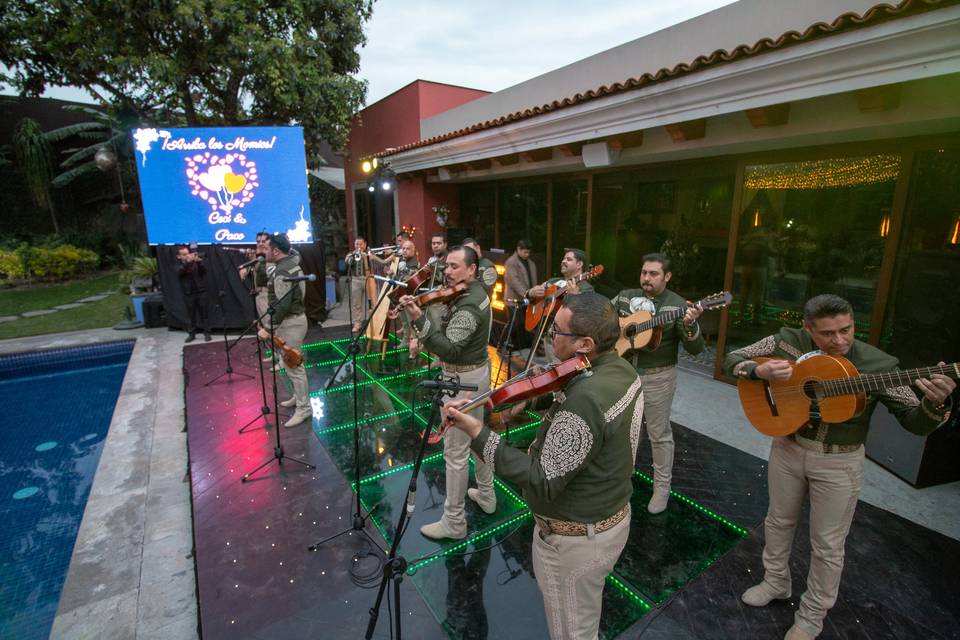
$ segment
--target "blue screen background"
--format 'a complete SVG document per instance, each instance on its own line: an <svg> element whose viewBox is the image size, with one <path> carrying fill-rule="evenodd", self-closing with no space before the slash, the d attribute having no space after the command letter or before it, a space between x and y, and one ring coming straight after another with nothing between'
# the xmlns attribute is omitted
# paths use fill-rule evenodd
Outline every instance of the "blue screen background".
<svg viewBox="0 0 960 640"><path fill-rule="evenodd" d="M312 242L312 235L302 127L161 128L133 130L137 169L150 244L212 243L225 244L253 244L259 230L289 233L292 242ZM255 144L264 141L272 148L228 149L239 139ZM180 141L193 146L198 139L204 148L190 149L175 148ZM204 191L217 202L213 205L201 197ZM204 185L221 184L216 193ZM232 201L248 199L242 206ZM242 214L243 223L237 220L237 214ZM211 221L212 214L220 219Z"/></svg>

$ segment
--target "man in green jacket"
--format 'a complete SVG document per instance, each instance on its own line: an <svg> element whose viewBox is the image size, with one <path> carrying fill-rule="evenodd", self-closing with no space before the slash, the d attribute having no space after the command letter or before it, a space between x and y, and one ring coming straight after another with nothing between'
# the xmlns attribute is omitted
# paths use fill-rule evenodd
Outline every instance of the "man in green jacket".
<svg viewBox="0 0 960 640"><path fill-rule="evenodd" d="M400 308L405 309L410 320L419 333L424 347L439 357L444 374L458 376L461 382L478 386L477 394L486 393L490 384L490 363L487 350L492 320L489 296L476 278L478 262L477 253L468 247L456 247L447 254L445 274L447 287L462 283L468 284L468 290L446 307L442 317L438 318L432 307L424 311L417 305L414 296L402 296L396 310L391 311L392 317L397 317ZM443 516L440 521L422 526L421 533L426 537L437 539L466 537L465 497L469 496L486 513L494 513L496 506L492 468L476 456L474 470L478 487L468 491L470 440L464 433L454 430L444 438L444 459L446 466L446 494ZM483 408L478 406L474 413L482 416Z"/></svg>
<svg viewBox="0 0 960 640"><path fill-rule="evenodd" d="M936 373L931 379L913 381L924 397L919 401L908 385L867 394L864 412L843 424L808 423L793 435L773 439L768 466L769 506L765 521L764 580L744 592L741 599L750 606L764 606L775 599L791 598L789 557L805 494L809 491L811 556L806 588L786 640L807 640L821 633L824 618L836 600L843 565L845 540L850 528L863 477L864 444L877 401L882 402L906 429L921 436L932 432L949 418L949 397L956 385L950 378ZM792 376L791 362L813 351L846 358L862 373L885 373L897 370L898 360L882 351L854 338L853 308L845 299L827 293L810 299L803 308L803 329L782 328L779 333L727 354L724 365L727 374L746 379L785 380ZM761 365L752 360L759 357L772 358Z"/></svg>
<svg viewBox="0 0 960 640"><path fill-rule="evenodd" d="M616 313L609 300L594 292L568 297L563 308L558 312L550 331L554 352L561 361L583 353L591 363L590 370L577 376L557 392L532 445L525 451L509 445L476 418L456 410L463 402L451 402L444 407L457 426L447 431L446 438L459 431L468 435L473 452L495 468L496 474L519 485L535 519L532 555L537 582L542 594L551 639L590 639L597 638L604 582L626 545L630 526L630 499L633 489L631 478L642 422L644 399L641 381L632 367L613 350L620 331Z"/></svg>
<svg viewBox="0 0 960 640"><path fill-rule="evenodd" d="M687 353L696 355L704 349L704 342L697 320L702 311L698 306L689 306L685 299L665 287L672 277L669 258L659 252L642 256L641 289L624 289L612 301L623 318L638 310L645 310L653 314L686 308L686 314L671 324L663 326L661 343L655 350L639 349L627 351L623 356L634 365L643 382L645 393L644 416L652 450L654 483L654 490L647 510L654 515L664 511L669 500L674 452L670 415L677 379L678 346L682 344Z"/></svg>
<svg viewBox="0 0 960 640"><path fill-rule="evenodd" d="M287 346L300 350L309 325L304 310L305 282L289 282L284 279L303 275L298 258L291 254L291 243L285 234L275 234L269 238L266 260L275 266L268 280L267 286L269 307L273 309L273 313L268 315L265 321L272 324L275 335L283 339ZM284 366L293 388L293 397L279 404L286 407L296 407L295 413L283 426L294 427L307 421L313 416L308 393L308 382L306 372L302 364L297 367ZM261 327L258 332L259 337L266 340L271 336L266 327ZM273 352L277 353L277 348L273 345Z"/></svg>

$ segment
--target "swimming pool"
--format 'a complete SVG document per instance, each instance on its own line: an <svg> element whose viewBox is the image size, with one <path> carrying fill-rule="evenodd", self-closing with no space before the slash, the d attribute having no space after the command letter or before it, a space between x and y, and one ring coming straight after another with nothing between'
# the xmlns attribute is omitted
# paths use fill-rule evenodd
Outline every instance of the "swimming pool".
<svg viewBox="0 0 960 640"><path fill-rule="evenodd" d="M5 419L0 427L0 638L46 639L49 635L96 468L135 341L129 340L74 348L0 356L0 409Z"/></svg>

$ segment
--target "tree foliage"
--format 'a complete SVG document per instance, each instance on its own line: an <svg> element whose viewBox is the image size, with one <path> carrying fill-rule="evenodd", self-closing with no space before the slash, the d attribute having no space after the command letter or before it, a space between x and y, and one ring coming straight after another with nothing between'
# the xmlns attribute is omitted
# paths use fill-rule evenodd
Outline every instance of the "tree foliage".
<svg viewBox="0 0 960 640"><path fill-rule="evenodd" d="M170 126L180 124L191 126L293 124L303 125L310 156L321 138L339 147L345 138L349 118L362 106L367 84L351 75L359 70L359 47L366 41L361 26L371 16L373 0L244 0L154 0L146 3L133 0L0 0L0 61L13 70L4 79L25 95L40 95L48 86L80 86L107 103L121 104L141 122Z"/></svg>
<svg viewBox="0 0 960 640"><path fill-rule="evenodd" d="M50 188L54 173L51 147L37 122L25 117L18 124L13 137L13 147L17 165L35 205L40 209L50 214L55 231L60 232L56 214L54 197Z"/></svg>

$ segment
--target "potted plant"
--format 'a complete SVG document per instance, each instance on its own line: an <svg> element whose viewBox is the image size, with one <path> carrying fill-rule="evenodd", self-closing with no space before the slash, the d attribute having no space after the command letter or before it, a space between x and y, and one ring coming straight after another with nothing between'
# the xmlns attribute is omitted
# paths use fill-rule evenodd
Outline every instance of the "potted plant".
<svg viewBox="0 0 960 640"><path fill-rule="evenodd" d="M121 281L128 286L133 304L137 320L143 323L143 301L149 294L157 289L158 272L158 264L155 258L143 255L134 257L128 261L128 268L121 273Z"/></svg>

